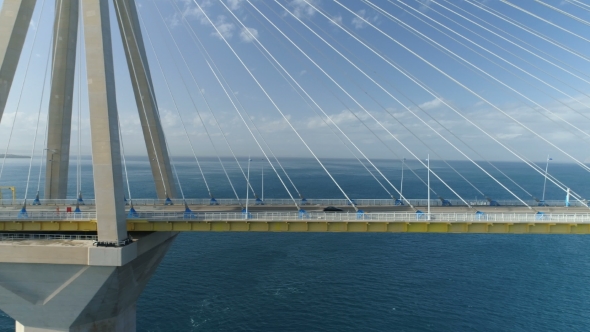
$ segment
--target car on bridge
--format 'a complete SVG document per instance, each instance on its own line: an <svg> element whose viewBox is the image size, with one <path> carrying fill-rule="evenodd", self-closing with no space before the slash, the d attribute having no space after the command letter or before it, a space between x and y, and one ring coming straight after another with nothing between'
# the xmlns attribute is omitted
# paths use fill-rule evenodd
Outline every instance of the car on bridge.
<svg viewBox="0 0 590 332"><path fill-rule="evenodd" d="M322 210L325 212L342 212L343 210L339 208L333 206L329 206L325 208Z"/></svg>

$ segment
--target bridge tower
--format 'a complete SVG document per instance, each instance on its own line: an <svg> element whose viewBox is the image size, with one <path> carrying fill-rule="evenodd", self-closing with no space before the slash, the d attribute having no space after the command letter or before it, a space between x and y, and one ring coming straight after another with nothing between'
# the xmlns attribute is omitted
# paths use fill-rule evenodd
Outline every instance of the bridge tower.
<svg viewBox="0 0 590 332"><path fill-rule="evenodd" d="M87 80L90 116L94 181L97 216L98 247L83 241L77 245L59 246L48 246L42 241L30 241L25 245L0 247L0 309L15 319L17 331L135 331L135 302L176 236L174 232L150 234L131 241L127 232L117 107L109 11L109 0L56 0L56 15L53 33L55 41L52 52L52 76L47 147L46 198L56 199L65 198L67 185L74 77L79 20L83 23L83 40L86 48ZM163 132L158 116L157 107L134 0L113 0L149 156L159 198L175 197L175 189ZM4 0L0 15L0 121L35 5L37 0Z"/></svg>

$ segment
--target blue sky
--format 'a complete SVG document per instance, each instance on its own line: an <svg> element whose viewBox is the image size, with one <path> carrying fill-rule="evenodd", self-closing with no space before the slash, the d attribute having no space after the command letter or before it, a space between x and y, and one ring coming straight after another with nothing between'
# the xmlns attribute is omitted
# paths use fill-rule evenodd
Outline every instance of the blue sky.
<svg viewBox="0 0 590 332"><path fill-rule="evenodd" d="M549 153L558 161L568 162L572 159L526 129L523 124L574 158L583 161L590 161L587 148L590 99L589 48L590 26L533 1L509 1L521 10L500 1L460 1L368 0L396 18L385 16L363 1L295 0L198 0L201 10L191 1L175 1L180 11L167 0L137 0L143 22L143 33L161 115L172 154L178 156L192 155L179 114L199 157L216 155L195 108L199 111L219 153L227 157L230 152L208 108L207 102L237 155L262 156L260 150L207 64L191 33L194 31L235 93L234 103L241 103L260 131L261 135L249 124L261 144L263 137L278 156L310 157L310 153L279 112L277 106L312 150L320 157L353 157L317 114L308 104L279 73L257 48L256 39L269 51L315 102L365 154L372 158L413 158L409 150L421 159L429 153L448 159L466 159L412 114L406 107L473 159L516 160L514 156L461 117L460 113L507 146L527 158L543 161ZM39 0L0 129L0 148L3 152L18 107L10 153L30 154L36 123L51 36L54 1ZM112 21L119 109L126 152L131 155L145 154L137 112L113 10ZM561 49L481 9L496 10L529 29L534 29L560 44ZM547 1L543 2L590 22L590 12L565 1ZM89 152L89 131L86 90L81 90L83 151ZM275 103L275 108L223 40L228 42ZM397 65L432 90L439 100L393 68L391 64ZM364 75L302 24L308 26L370 77ZM282 31L339 85L334 83L282 35ZM39 129L41 135L44 130L47 98L44 98ZM575 36L528 14L524 10L579 35ZM391 63L384 60L344 31L343 27ZM74 118L72 144L76 152L78 129ZM422 36L427 37L455 54L450 56ZM472 91L467 90L432 67L436 67ZM32 55L26 81L25 75L28 56ZM42 141L39 137L35 154L40 154ZM400 21L415 29L413 34ZM191 72L201 89L192 82ZM274 25L270 24L258 11L265 15ZM323 11L329 19L311 6ZM401 100L405 107L391 97Z"/></svg>

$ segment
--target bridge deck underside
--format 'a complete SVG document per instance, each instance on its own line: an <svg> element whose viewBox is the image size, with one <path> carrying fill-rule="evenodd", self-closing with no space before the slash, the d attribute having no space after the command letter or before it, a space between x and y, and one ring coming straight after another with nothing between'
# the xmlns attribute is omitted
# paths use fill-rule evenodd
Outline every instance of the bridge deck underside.
<svg viewBox="0 0 590 332"><path fill-rule="evenodd" d="M141 232L168 231L189 232L353 232L424 233L479 233L502 234L590 234L590 223L553 223L544 221L524 223L499 222L436 222L418 221L396 222L379 222L357 221L343 222L321 221L254 221L250 220L236 221L151 221L136 219L130 219L127 223L127 231ZM82 231L94 233L97 229L96 221L28 221L16 221L0 222L0 231L9 232L78 232Z"/></svg>

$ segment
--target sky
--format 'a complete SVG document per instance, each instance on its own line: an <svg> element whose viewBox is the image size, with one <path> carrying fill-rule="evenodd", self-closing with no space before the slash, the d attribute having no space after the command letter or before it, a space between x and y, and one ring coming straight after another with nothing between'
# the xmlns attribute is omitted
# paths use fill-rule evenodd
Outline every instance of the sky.
<svg viewBox="0 0 590 332"><path fill-rule="evenodd" d="M383 159L424 159L429 154L435 159L460 160L518 160L517 156L542 162L549 155L558 162L590 162L588 148L590 113L590 7L576 1L414 0L337 0L137 0L143 35L162 122L172 156L226 156L263 156L261 150L285 157L352 158L356 156ZM42 153L48 98L47 68L55 1L38 0L3 118L0 124L0 152L28 155ZM111 20L118 103L125 154L145 156L146 152L114 10L111 2ZM90 154L87 90L76 83L72 127L72 154L77 154L79 135L82 154ZM78 67L84 84L84 49Z"/></svg>

